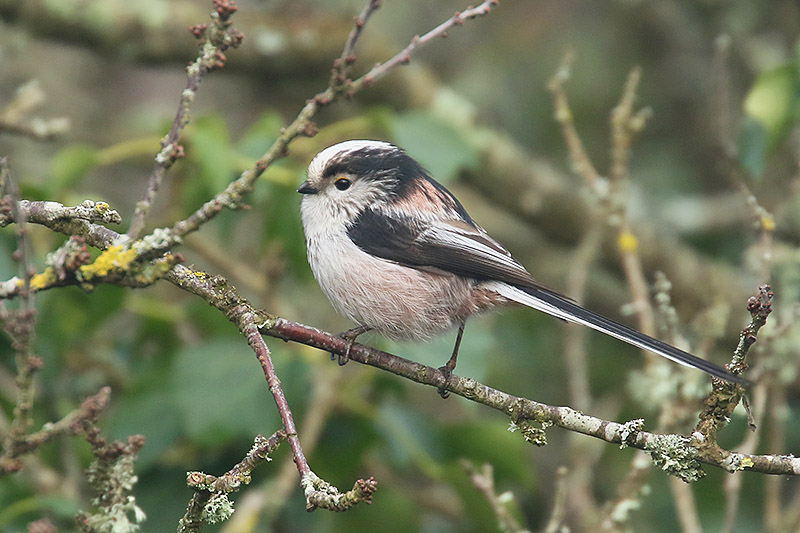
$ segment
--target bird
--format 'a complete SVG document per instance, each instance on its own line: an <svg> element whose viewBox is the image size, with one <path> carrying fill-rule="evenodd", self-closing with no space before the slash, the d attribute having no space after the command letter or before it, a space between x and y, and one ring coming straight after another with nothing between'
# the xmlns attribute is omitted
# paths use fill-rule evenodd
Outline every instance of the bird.
<svg viewBox="0 0 800 533"><path fill-rule="evenodd" d="M296 191L303 195L300 208L309 264L317 282L335 309L359 325L339 335L349 342L338 363L345 364L357 336L372 330L393 340L424 340L457 328L456 343L449 360L439 369L449 385L467 320L471 316L507 305L520 304L546 313L564 321L581 324L638 347L729 382L747 386L748 380L712 363L578 305L573 300L540 284L510 252L472 219L458 199L400 147L380 140L348 140L323 149L310 162L305 179ZM443 386L438 392L443 396L447 394Z"/></svg>

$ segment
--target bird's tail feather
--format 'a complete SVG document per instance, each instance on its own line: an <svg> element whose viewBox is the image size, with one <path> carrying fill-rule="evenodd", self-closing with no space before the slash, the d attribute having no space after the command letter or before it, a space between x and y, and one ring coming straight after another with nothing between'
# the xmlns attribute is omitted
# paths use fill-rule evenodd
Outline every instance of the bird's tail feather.
<svg viewBox="0 0 800 533"><path fill-rule="evenodd" d="M723 380L747 386L752 383L740 376L732 374L721 367L677 348L669 344L644 334L586 309L553 292L541 288L518 287L498 282L491 288L506 298L565 320L586 326L621 340L639 348L652 352L683 365L699 369Z"/></svg>

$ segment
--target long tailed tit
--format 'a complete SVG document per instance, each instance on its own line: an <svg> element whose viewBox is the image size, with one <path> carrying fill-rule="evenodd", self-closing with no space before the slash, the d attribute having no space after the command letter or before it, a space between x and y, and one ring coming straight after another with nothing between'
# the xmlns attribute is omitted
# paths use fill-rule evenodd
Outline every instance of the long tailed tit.
<svg viewBox="0 0 800 533"><path fill-rule="evenodd" d="M591 328L684 365L697 368L724 380L746 385L747 380L705 360L586 309L538 283L508 251L472 220L459 201L443 186L430 177L420 164L395 145L379 141L355 140L335 144L316 155L309 165L307 178L297 190L304 195L301 208L308 258L314 277L335 308L361 326L342 334L352 343L357 335L372 329L391 339L426 339L456 327L459 332L451 358L442 369L448 380L455 366L459 345L467 317L505 304L518 303Z"/></svg>

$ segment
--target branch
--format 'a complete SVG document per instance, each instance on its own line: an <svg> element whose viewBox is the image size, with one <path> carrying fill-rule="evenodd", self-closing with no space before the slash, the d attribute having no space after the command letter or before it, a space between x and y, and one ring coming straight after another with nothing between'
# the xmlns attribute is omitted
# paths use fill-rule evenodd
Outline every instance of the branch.
<svg viewBox="0 0 800 533"><path fill-rule="evenodd" d="M230 47L236 48L242 43L243 35L231 26L230 17L238 9L232 1L214 0L214 10L211 14L212 21L210 25L198 25L191 28L192 33L199 39L203 39L198 57L187 68L187 80L186 87L182 93L176 114L169 132L161 141L161 151L156 155L154 169L148 181L145 197L137 204L127 236L133 240L137 239L144 227L145 220L165 174L175 161L184 157L183 147L178 144L179 137L190 120L190 110L203 77L212 69L224 67L226 59L224 52Z"/></svg>
<svg viewBox="0 0 800 533"><path fill-rule="evenodd" d="M100 412L105 409L109 401L111 389L105 386L96 394L85 399L79 408L71 412L58 421L45 424L39 431L24 436L18 439L11 447L4 449L0 457L0 476L17 471L22 465L18 459L23 455L29 453L46 443L61 435L68 434L77 434L85 431L89 424L96 420Z"/></svg>
<svg viewBox="0 0 800 533"><path fill-rule="evenodd" d="M224 313L228 320L237 326L255 352L264 372L270 390L278 408L307 500L307 509L312 510L319 506L334 511L345 510L360 502L370 503L372 495L376 489L376 482L371 478L357 481L353 490L343 494L334 487L320 478L310 469L298 437L292 413L271 360L269 350L259 331L259 326L271 320L269 315L252 307L222 276L211 276L204 272L190 269L181 265L175 265L167 275L167 279L177 286L200 297Z"/></svg>
<svg viewBox="0 0 800 533"><path fill-rule="evenodd" d="M522 527L510 511L508 505L514 502L513 494L509 492L498 495L495 488L494 473L491 464L485 463L480 470L467 459L461 459L461 466L466 471L475 487L482 493L492 509L498 521L498 529L503 532L522 533L529 533L528 529ZM554 515L559 514L563 522L563 498L556 498L562 502L557 505L557 512L554 510ZM559 476L560 485L563 487L564 476ZM553 528L554 532L559 530Z"/></svg>
<svg viewBox="0 0 800 533"><path fill-rule="evenodd" d="M584 414L566 406L553 406L509 394L480 383L473 379L454 375L449 383L439 370L395 355L354 343L349 353L351 360L385 370L415 382L437 388L444 388L453 393L499 411L516 420L530 420L552 424L567 430L591 436L607 442L649 451L663 469L690 479L696 471L698 461L732 472L744 470L776 475L800 475L800 458L789 456L741 454L727 451L725 457L700 454L693 442L681 435L652 433L641 430L638 424L613 422ZM270 317L261 329L262 334L315 347L327 353L344 354L349 346L347 341L335 335L278 317Z"/></svg>
<svg viewBox="0 0 800 533"><path fill-rule="evenodd" d="M243 484L250 484L252 471L260 465L271 460L270 456L286 437L286 433L280 429L267 439L261 435L256 436L254 444L243 460L222 476L218 477L198 472L188 472L187 477L187 485L195 490L185 514L179 522L178 533L192 533L201 531L203 523L217 523L228 518L233 511L232 506L227 495L240 489Z"/></svg>
<svg viewBox="0 0 800 533"><path fill-rule="evenodd" d="M699 451L717 461L726 460L729 452L719 447L717 440L717 433L729 420L731 414L740 401L744 392L740 386L726 384L719 380L713 379L713 392L707 398L692 437ZM747 367L745 358L751 346L756 342L758 333L772 311L771 302L773 293L769 285L762 285L759 289L759 294L748 299L747 308L751 315L751 321L741 332L739 342L735 350L731 363L725 366L729 371L737 375L742 373Z"/></svg>
<svg viewBox="0 0 800 533"><path fill-rule="evenodd" d="M462 12L456 12L453 16L422 36L415 36L409 45L387 61L376 65L368 72L352 83L349 88L349 93L353 94L364 87L372 84L383 77L394 68L400 65L408 64L414 53L437 38L446 38L449 31L455 27L460 26L466 21L489 14L492 8L498 4L500 0L486 0L476 7L471 7Z"/></svg>
<svg viewBox="0 0 800 533"><path fill-rule="evenodd" d="M10 133L25 136L39 140L51 140L67 132L70 128L70 123L68 119L63 117L48 119L44 119L36 117L28 119L28 115L45 101L45 94L37 80L32 80L18 88L13 99L4 109L0 110L0 133Z"/></svg>

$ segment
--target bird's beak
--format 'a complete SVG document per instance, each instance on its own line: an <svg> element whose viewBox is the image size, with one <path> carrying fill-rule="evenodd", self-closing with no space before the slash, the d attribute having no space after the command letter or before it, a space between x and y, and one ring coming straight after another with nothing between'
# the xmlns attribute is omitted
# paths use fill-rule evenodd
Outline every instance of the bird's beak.
<svg viewBox="0 0 800 533"><path fill-rule="evenodd" d="M318 189L311 185L311 183L306 179L297 190L298 193L305 194L315 194L319 192Z"/></svg>

